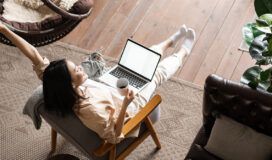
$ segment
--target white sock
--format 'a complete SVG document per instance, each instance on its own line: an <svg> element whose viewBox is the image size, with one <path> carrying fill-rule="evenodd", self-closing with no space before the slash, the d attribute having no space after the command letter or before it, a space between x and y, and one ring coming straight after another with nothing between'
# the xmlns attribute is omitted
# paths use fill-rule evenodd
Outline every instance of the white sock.
<svg viewBox="0 0 272 160"><path fill-rule="evenodd" d="M183 45L182 43L182 48L183 48L185 49L187 54L190 54L195 42L195 36L196 38L195 33L195 31L193 29L189 28L186 34L186 35Z"/></svg>
<svg viewBox="0 0 272 160"><path fill-rule="evenodd" d="M185 24L183 24L181 28L169 38L171 40L173 44L172 46L175 46L180 39L185 36L187 32L187 28Z"/></svg>

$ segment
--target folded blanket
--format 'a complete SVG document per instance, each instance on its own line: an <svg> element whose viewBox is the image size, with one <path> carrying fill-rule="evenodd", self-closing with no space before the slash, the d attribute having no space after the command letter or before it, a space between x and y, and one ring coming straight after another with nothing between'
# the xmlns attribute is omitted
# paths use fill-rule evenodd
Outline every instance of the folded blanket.
<svg viewBox="0 0 272 160"><path fill-rule="evenodd" d="M23 112L23 114L25 114L29 116L32 120L36 129L38 129L42 126L41 125L42 120L40 115L38 111L38 110L40 106L44 105L43 93L43 89L42 85L41 85L36 88L31 96L27 101L27 102L24 107Z"/></svg>
<svg viewBox="0 0 272 160"><path fill-rule="evenodd" d="M106 64L104 59L103 58L101 53L95 52L91 54L90 54L88 58L84 61L81 64L84 69L85 73L87 74L89 79L97 80L98 78L108 70L108 67L106 67Z"/></svg>

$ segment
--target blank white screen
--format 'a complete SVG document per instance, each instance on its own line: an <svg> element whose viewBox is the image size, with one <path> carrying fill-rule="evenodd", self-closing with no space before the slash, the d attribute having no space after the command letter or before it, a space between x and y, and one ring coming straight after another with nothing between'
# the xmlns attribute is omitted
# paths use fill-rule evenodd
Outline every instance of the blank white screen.
<svg viewBox="0 0 272 160"><path fill-rule="evenodd" d="M152 52L145 48L130 41L128 41L126 46L123 52L123 54L119 63L124 66L137 73L151 80L152 76L155 71L157 64L158 63L160 59L160 55L157 54Z"/></svg>

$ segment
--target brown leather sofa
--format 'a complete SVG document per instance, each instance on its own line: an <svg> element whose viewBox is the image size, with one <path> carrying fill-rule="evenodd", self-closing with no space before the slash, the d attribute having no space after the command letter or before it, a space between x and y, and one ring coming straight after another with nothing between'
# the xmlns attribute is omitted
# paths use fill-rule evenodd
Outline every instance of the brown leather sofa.
<svg viewBox="0 0 272 160"><path fill-rule="evenodd" d="M215 75L210 75L206 80L204 89L203 102L203 124L195 138L185 159L188 160L219 160L220 158L210 153L203 148L207 143L213 126L217 115L223 114L231 118L236 121L252 128L258 132L262 133L269 136L272 136L272 94L259 90L254 90L245 85L227 80Z"/></svg>

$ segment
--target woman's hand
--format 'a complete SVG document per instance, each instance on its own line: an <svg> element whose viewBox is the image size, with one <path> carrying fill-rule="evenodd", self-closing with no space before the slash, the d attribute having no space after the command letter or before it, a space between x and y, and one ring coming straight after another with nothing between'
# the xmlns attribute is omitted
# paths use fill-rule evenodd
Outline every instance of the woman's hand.
<svg viewBox="0 0 272 160"><path fill-rule="evenodd" d="M135 96L133 91L132 90L128 90L127 95L125 97L123 101L123 105L127 107L133 100Z"/></svg>
<svg viewBox="0 0 272 160"><path fill-rule="evenodd" d="M0 21L0 32L2 32L6 29L8 28Z"/></svg>

